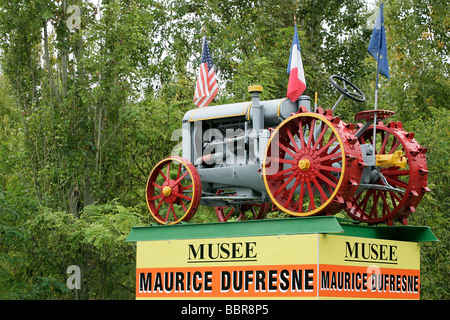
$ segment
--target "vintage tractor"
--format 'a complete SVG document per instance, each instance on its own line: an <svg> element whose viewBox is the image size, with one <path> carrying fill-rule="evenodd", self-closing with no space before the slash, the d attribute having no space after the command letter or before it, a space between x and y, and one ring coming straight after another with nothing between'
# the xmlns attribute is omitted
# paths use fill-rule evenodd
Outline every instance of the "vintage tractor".
<svg viewBox="0 0 450 320"><path fill-rule="evenodd" d="M153 169L148 179L146 190L146 200L151 214L159 224L174 224L192 219L199 205L213 206L220 221L227 221L232 216L238 219L263 219L270 210L276 209L296 217L334 214L344 209L353 219L370 224L386 223L391 226L395 220L406 225L408 216L414 211L428 189L426 151L414 138L414 133L405 131L401 122L382 122L395 112L384 110L373 110L360 112L354 117L358 124L346 123L332 113L344 97L360 102L365 101L365 96L355 85L340 76L330 76L330 82L342 95L330 110L317 109L311 110L309 96L301 96L295 103L287 98L260 102L261 86L249 86L253 101L247 102L198 108L187 112L182 120L182 157L170 156L160 161Z"/></svg>

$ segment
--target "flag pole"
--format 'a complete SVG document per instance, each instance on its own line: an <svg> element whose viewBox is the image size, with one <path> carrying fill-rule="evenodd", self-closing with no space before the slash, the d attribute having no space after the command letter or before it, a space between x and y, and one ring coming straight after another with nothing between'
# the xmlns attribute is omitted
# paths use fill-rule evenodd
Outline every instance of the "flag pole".
<svg viewBox="0 0 450 320"><path fill-rule="evenodd" d="M379 62L380 48L378 48L377 61L377 72L376 79L375 98L375 106L373 131L373 151L375 161L376 159L376 133L377 117L377 113L378 93L379 73Z"/></svg>
<svg viewBox="0 0 450 320"><path fill-rule="evenodd" d="M376 133L377 117L377 113L378 95L379 75L379 69L380 53L382 37L380 32L377 56L377 67L376 78L375 99L375 105L374 109L375 109L374 115L373 136L373 146L374 162L376 165ZM381 6L383 2L383 1L384 0L381 0ZM382 26L379 27L382 28Z"/></svg>

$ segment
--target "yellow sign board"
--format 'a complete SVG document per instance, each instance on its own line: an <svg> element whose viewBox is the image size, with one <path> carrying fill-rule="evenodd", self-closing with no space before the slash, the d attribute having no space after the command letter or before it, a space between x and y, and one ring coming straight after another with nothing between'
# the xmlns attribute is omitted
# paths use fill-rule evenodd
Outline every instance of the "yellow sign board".
<svg viewBox="0 0 450 320"><path fill-rule="evenodd" d="M412 242L373 239L324 234L286 235L169 240L137 242L136 294L137 299L309 299L352 298L375 299L419 299L420 277L419 244Z"/></svg>

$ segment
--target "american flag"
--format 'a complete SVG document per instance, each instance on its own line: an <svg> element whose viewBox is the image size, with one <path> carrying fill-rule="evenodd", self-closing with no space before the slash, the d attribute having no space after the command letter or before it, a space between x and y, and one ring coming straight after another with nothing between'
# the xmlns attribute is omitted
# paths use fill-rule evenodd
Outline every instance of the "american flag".
<svg viewBox="0 0 450 320"><path fill-rule="evenodd" d="M204 35L203 40L202 54L201 61L194 97L194 104L200 108L208 105L218 93L218 87L215 72L207 42L206 37Z"/></svg>

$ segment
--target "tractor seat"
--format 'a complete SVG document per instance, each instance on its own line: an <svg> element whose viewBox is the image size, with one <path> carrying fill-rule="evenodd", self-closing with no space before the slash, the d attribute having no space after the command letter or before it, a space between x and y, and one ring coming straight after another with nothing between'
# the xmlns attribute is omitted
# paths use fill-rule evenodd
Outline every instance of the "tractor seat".
<svg viewBox="0 0 450 320"><path fill-rule="evenodd" d="M387 118L395 113L394 111L386 110L365 110L367 111L362 111L357 113L355 116L355 120L358 121L363 119L367 121L373 120L376 113L376 115L377 119L382 120Z"/></svg>

